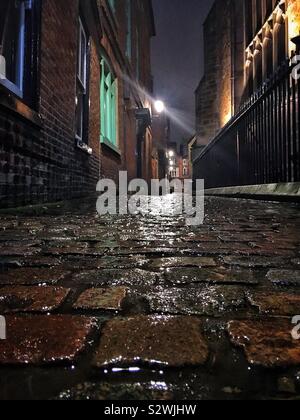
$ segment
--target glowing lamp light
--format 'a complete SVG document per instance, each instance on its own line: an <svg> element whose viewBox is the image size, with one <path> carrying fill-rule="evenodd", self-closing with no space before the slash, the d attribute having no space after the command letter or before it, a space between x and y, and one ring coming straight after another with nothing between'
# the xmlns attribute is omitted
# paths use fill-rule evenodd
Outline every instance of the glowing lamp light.
<svg viewBox="0 0 300 420"><path fill-rule="evenodd" d="M159 100L156 100L154 104L156 112L159 114L160 114L165 110L165 106L164 102L163 102Z"/></svg>
<svg viewBox="0 0 300 420"><path fill-rule="evenodd" d="M169 156L170 158L174 157L174 152L173 151L169 151Z"/></svg>

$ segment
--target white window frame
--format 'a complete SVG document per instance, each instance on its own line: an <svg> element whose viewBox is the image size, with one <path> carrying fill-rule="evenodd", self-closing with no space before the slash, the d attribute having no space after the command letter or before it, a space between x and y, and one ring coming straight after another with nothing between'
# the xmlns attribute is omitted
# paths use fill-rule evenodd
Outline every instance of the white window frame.
<svg viewBox="0 0 300 420"><path fill-rule="evenodd" d="M86 90L87 80L87 35L82 22L81 18L79 18L79 35L78 33L79 38L78 57L78 63L77 76L84 89ZM83 54L84 60L83 64L82 62L82 47L83 49L82 42L82 36L83 34L84 42L84 52ZM82 64L84 67L84 79L83 81L81 77L82 73Z"/></svg>
<svg viewBox="0 0 300 420"><path fill-rule="evenodd" d="M81 19L79 16L78 46L78 56L77 77L80 84L83 89L83 95L87 94L86 93L87 87L87 56L88 52L87 41L88 37ZM77 126L75 136L78 142L83 142L83 130L84 120L83 122L84 114L83 105L81 108L81 113L80 118L81 122L80 127L80 133L77 132ZM76 93L76 102L77 100L76 106L78 106L79 97ZM84 48L82 44L82 43L82 39L84 39ZM82 73L83 69L83 75L84 81L81 77ZM82 51L83 47L85 51ZM83 62L81 61L83 56ZM84 69L81 67L84 66Z"/></svg>
<svg viewBox="0 0 300 420"><path fill-rule="evenodd" d="M26 9L30 9L32 6L31 0L27 2L22 0L21 7L21 15L19 31L19 41L17 59L16 63L15 63L17 71L17 78L16 83L11 81L2 75L0 77L0 83L4 86L9 90L23 100L24 80L24 74L25 68L24 70L25 60L25 13Z"/></svg>

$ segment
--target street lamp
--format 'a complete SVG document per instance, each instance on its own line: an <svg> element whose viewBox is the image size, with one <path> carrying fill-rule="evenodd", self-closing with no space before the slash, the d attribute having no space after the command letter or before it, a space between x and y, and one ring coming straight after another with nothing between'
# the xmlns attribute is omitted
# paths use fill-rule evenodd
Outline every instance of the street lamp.
<svg viewBox="0 0 300 420"><path fill-rule="evenodd" d="M157 113L160 114L165 110L165 105L163 101L159 100L157 100L156 102L155 100L154 106Z"/></svg>

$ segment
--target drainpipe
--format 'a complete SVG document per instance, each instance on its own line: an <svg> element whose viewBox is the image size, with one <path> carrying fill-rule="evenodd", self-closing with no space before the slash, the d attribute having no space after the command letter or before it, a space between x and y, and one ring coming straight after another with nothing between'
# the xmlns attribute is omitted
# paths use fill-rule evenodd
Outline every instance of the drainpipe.
<svg viewBox="0 0 300 420"><path fill-rule="evenodd" d="M230 0L230 17L231 17L230 21L231 43L231 115L234 116L235 112L235 69L236 71L235 64L235 44L236 40L235 31L235 0Z"/></svg>

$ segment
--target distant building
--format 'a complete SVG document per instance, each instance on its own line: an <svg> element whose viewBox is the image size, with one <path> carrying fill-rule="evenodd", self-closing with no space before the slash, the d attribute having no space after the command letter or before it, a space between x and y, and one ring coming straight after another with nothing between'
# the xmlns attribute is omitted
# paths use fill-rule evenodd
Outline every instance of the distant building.
<svg viewBox="0 0 300 420"><path fill-rule="evenodd" d="M239 107L243 89L243 56L244 52L243 13L243 0L216 0L204 24L204 75L196 91L196 127L197 143L200 145L206 145L227 122ZM259 4L263 1L259 0Z"/></svg>
<svg viewBox="0 0 300 420"><path fill-rule="evenodd" d="M207 145L238 111L240 107L263 83L267 79L275 72L278 67L291 53L295 46L291 40L300 33L300 0L216 0L204 24L204 56L205 68L204 75L196 91L196 119L197 141L198 145Z"/></svg>
<svg viewBox="0 0 300 420"><path fill-rule="evenodd" d="M148 180L152 174L151 104L143 91L151 92L152 86L150 54L150 41L155 32L151 0L17 0L1 0L0 5L0 207L7 207L80 197L95 192L98 177L107 177L117 181L119 170L128 170L129 178L142 177Z"/></svg>

